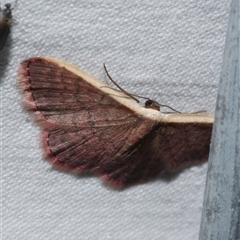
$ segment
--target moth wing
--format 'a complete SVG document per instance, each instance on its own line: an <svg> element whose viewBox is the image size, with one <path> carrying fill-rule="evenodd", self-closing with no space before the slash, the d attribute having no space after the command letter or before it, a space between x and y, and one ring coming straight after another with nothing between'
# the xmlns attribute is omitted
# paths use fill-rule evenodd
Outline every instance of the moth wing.
<svg viewBox="0 0 240 240"><path fill-rule="evenodd" d="M132 149L134 153L134 145L142 139L154 126L154 122L145 119L114 99L111 95L104 92L104 83L97 87L91 84L82 77L72 72L55 62L42 58L32 58L21 63L19 71L20 77L20 86L24 93L24 105L28 110L34 114L36 120L43 128L43 140L44 153L49 160L57 167L76 171L89 170L95 170L104 175L111 168L118 168L125 160L120 156L125 154ZM116 178L115 181L123 181ZM113 94L120 94L118 91Z"/></svg>
<svg viewBox="0 0 240 240"><path fill-rule="evenodd" d="M123 154L116 159L117 169L114 164L109 163L104 165L105 178L111 181L116 181L116 183L120 183L129 184L137 182L142 182L156 177L165 172L172 172L180 170L186 167L202 163L207 160L209 152L210 143L212 128L212 123L203 123L195 122L181 123L171 122L160 122L152 127L147 134L145 134L144 138L137 140L130 148L126 149Z"/></svg>
<svg viewBox="0 0 240 240"><path fill-rule="evenodd" d="M206 122L200 122L196 119L199 119L199 115L193 115L187 114L185 117L182 113L180 117L184 119L182 122L167 121L159 124L159 129L155 132L154 143L159 146L165 159L167 159L168 165L168 170L172 171L181 169L187 166L206 161L209 153L210 144L213 122L212 124L213 117L206 116ZM192 121L187 121L188 117L192 119Z"/></svg>

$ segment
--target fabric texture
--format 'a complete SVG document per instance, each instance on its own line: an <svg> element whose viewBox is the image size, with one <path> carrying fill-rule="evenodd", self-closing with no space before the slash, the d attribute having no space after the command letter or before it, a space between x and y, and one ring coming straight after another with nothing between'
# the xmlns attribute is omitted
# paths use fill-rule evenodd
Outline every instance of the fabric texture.
<svg viewBox="0 0 240 240"><path fill-rule="evenodd" d="M210 113L214 113L218 83L220 75L230 1L178 1L108 1L96 0L44 1L21 0L13 11L14 21L5 48L0 53L1 121L1 140L2 218L2 239L52 239L156 239L167 240L198 239L207 164L190 168L178 173L159 178L153 181L121 190L114 189L106 185L97 177L91 174L82 174L78 176L52 169L50 164L43 160L40 144L39 128L21 106L21 94L17 87L17 70L21 61L34 56L50 56L72 63L104 81L108 81L102 65L105 63L113 79L128 92L148 97L183 112L191 112L205 110ZM1 6L7 3L2 1Z"/></svg>

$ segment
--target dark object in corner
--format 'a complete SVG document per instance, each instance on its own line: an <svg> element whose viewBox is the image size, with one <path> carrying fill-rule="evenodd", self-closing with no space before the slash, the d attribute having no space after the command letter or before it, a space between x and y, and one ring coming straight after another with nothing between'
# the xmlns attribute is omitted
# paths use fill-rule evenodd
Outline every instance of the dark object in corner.
<svg viewBox="0 0 240 240"><path fill-rule="evenodd" d="M9 35L12 22L12 12L13 8L11 8L11 4L9 3L7 4L5 4L5 8L3 9L0 8L0 51L2 50L4 46L8 36Z"/></svg>

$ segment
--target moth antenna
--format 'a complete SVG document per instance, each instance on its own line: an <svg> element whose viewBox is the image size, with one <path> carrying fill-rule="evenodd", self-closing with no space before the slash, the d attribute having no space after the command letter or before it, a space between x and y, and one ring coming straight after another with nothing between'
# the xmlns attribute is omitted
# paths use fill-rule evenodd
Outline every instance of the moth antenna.
<svg viewBox="0 0 240 240"><path fill-rule="evenodd" d="M134 100L138 103L139 103L139 100L134 97L133 98L133 94L131 94L126 91L117 84L112 78L108 72L107 68L106 67L105 63L103 63L104 69L108 77L114 85L120 89L121 91Z"/></svg>
<svg viewBox="0 0 240 240"><path fill-rule="evenodd" d="M114 85L118 87L121 91L131 98L135 100L135 101L139 103L139 101L136 97L144 99L146 99L145 106L147 108L151 108L160 111L160 107L166 107L174 111L174 112L181 113L181 112L167 105L164 105L160 104L156 101L152 100L149 98L134 94L131 94L126 91L117 84L116 81L113 80L108 71L106 67L105 63L103 63L104 69L108 77Z"/></svg>
<svg viewBox="0 0 240 240"><path fill-rule="evenodd" d="M175 112L182 114L183 113L167 105L161 105L161 107L166 107L174 111Z"/></svg>

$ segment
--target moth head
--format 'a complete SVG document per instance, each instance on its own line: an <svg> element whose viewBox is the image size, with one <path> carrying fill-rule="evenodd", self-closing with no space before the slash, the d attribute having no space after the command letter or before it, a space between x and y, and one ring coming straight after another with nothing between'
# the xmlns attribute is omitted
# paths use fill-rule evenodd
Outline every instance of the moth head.
<svg viewBox="0 0 240 240"><path fill-rule="evenodd" d="M145 102L145 108L149 108L160 111L160 104L156 101L149 99Z"/></svg>

